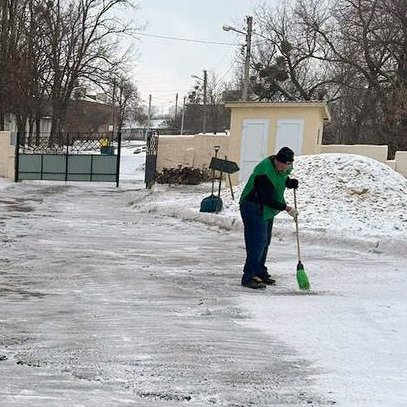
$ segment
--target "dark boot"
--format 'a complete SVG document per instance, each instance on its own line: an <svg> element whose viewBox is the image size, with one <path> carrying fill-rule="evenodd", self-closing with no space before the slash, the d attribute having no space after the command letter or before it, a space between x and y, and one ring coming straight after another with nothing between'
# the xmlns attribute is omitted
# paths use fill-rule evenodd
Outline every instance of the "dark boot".
<svg viewBox="0 0 407 407"><path fill-rule="evenodd" d="M276 284L276 280L272 279L269 275L268 277L262 278L262 282L266 285L267 285L271 286Z"/></svg>
<svg viewBox="0 0 407 407"><path fill-rule="evenodd" d="M250 282L244 283L242 281L242 285L248 288L257 289L264 289L266 288L266 284L258 277L252 277L251 280L248 281Z"/></svg>

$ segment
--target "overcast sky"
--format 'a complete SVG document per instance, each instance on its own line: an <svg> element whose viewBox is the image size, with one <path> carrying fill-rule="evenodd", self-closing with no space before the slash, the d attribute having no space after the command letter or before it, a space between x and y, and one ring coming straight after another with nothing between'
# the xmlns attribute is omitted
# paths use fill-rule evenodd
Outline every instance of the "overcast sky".
<svg viewBox="0 0 407 407"><path fill-rule="evenodd" d="M259 2L258 0L140 0L140 10L135 13L138 24L147 24L144 34L197 40L228 43L237 45L221 45L156 38L143 35L135 45L139 52L139 56L134 79L145 102L148 103L148 95L152 94L152 104L162 106L162 110L166 114L165 107L175 104L175 94L179 94L179 105L194 83L191 75L203 76L203 70L214 71L219 78L227 79L233 69L232 65L236 58L236 53L239 49L238 44L242 44L246 41L244 36L236 33L222 31L222 24L228 24L245 31L247 15L252 15L253 10ZM269 0L266 2L272 4L275 0Z"/></svg>

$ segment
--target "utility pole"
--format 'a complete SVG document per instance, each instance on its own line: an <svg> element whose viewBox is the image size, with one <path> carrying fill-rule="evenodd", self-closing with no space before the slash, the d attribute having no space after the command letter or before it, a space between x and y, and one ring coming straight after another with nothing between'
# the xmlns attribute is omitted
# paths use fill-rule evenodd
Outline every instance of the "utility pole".
<svg viewBox="0 0 407 407"><path fill-rule="evenodd" d="M174 118L176 121L177 116L178 106L178 93L176 94L175 105L175 111Z"/></svg>
<svg viewBox="0 0 407 407"><path fill-rule="evenodd" d="M203 101L203 120L202 131L204 135L206 133L206 129L207 109L207 71L203 70L204 77L202 78L198 76L194 75L191 75L191 77L203 82L203 90L204 94Z"/></svg>
<svg viewBox="0 0 407 407"><path fill-rule="evenodd" d="M246 52L244 70L244 82L243 86L242 99L243 101L247 101L248 99L249 79L250 81L249 73L250 69L251 47L252 30L253 18L252 16L247 16L247 22L246 45Z"/></svg>
<svg viewBox="0 0 407 407"><path fill-rule="evenodd" d="M151 108L152 96L150 93L149 97L148 112L148 126L147 124L148 130L149 130L151 126Z"/></svg>
<svg viewBox="0 0 407 407"><path fill-rule="evenodd" d="M204 93L204 99L203 104L204 102L203 121L203 134L207 133L206 132L206 128L207 110L207 71L205 70L203 71L204 75L203 81Z"/></svg>
<svg viewBox="0 0 407 407"><path fill-rule="evenodd" d="M185 111L185 107L186 97L184 97L183 100L182 116L181 123L181 127L180 134L183 135L184 127Z"/></svg>
<svg viewBox="0 0 407 407"><path fill-rule="evenodd" d="M227 25L223 25L222 28L225 31L233 31L245 35L246 39L246 51L244 67L243 89L242 94L242 101L247 101L248 99L249 82L250 78L249 76L250 70L251 48L252 34L253 16L247 16L246 18L247 28L246 32L237 29L231 26Z"/></svg>

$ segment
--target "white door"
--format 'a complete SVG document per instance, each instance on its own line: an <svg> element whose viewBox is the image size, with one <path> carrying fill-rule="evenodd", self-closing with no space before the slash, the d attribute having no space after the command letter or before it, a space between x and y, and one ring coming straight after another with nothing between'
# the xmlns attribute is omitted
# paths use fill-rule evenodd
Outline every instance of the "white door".
<svg viewBox="0 0 407 407"><path fill-rule="evenodd" d="M299 119L297 120L278 120L277 128L276 147L275 152L278 152L281 148L286 146L290 148L294 151L295 155L299 155L302 153L304 121Z"/></svg>
<svg viewBox="0 0 407 407"><path fill-rule="evenodd" d="M243 124L241 146L241 154L239 178L240 182L245 182L250 176L253 169L267 154L269 128L269 120L265 119L250 119L248 120L244 120Z"/></svg>

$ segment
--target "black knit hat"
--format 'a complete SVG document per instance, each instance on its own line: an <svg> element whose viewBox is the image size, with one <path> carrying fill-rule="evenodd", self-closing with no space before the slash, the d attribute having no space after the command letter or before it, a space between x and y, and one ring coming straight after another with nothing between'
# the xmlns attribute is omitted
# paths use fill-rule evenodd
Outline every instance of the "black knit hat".
<svg viewBox="0 0 407 407"><path fill-rule="evenodd" d="M287 147L284 147L280 149L276 156L276 159L280 162L285 164L290 163L292 163L294 160L294 153L291 149Z"/></svg>

